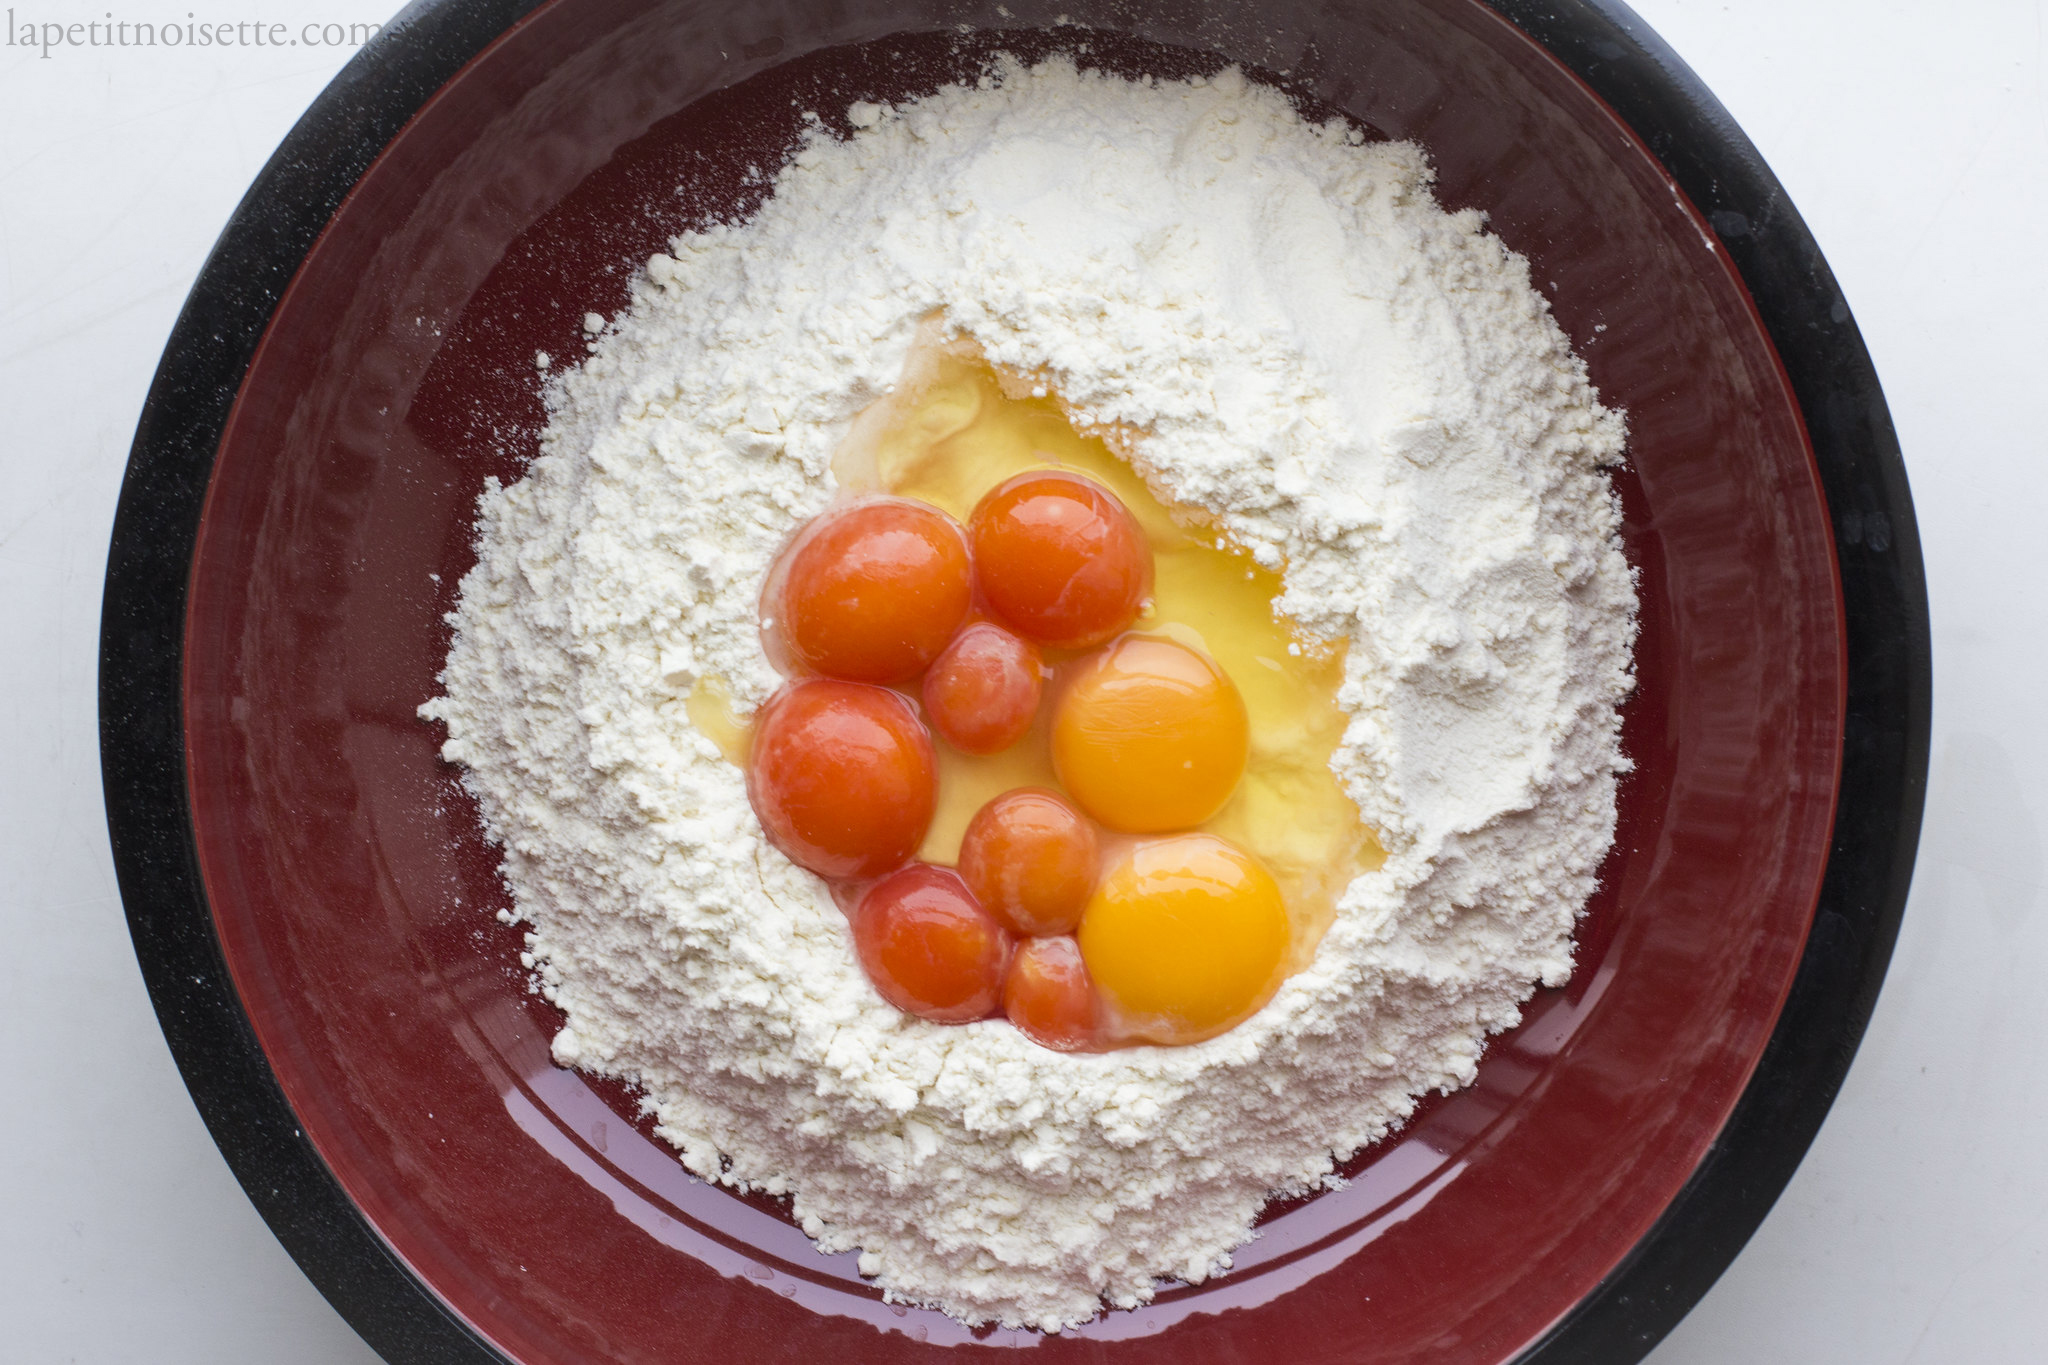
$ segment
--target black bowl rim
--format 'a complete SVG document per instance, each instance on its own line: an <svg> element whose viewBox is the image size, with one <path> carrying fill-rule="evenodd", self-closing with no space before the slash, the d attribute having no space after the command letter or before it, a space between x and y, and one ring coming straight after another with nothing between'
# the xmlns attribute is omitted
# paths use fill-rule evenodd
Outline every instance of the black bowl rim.
<svg viewBox="0 0 2048 1365"><path fill-rule="evenodd" d="M1931 650L1923 565L1904 465L1875 370L1841 293L1810 233L1754 147L1696 76L1632 11L1614 0L1485 0L1579 77L1631 127L1710 223L1746 285L1789 376L1809 430L1835 533L1847 632L1847 698L1839 805L1815 919L1779 1023L1729 1119L1680 1193L1616 1269L1520 1357L1518 1365L1638 1362L1689 1311L1741 1250L1792 1176L1837 1094L1874 1007L1901 921L1919 835L1929 751ZM387 25L335 78L288 135L229 220L182 310L144 404L114 523L103 602L99 686L102 773L115 866L141 971L169 1045L202 1118L257 1211L330 1304L389 1362L507 1362L430 1290L377 1234L304 1135L270 1068L227 972L199 872L186 789L181 693L187 580L207 483L236 392L281 295L343 198L395 134L459 68L535 7L539 0L418 0Z"/></svg>

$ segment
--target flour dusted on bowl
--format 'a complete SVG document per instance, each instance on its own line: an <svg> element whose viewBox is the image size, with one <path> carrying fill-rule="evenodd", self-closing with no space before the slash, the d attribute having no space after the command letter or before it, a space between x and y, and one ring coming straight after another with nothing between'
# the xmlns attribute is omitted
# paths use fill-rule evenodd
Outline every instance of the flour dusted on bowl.
<svg viewBox="0 0 2048 1365"><path fill-rule="evenodd" d="M1614 833L1619 704L1629 689L1634 597L1607 477L1624 438L1516 258L1470 214L1439 209L1421 150L1303 121L1284 97L1229 72L1183 83L1132 83L1053 60L894 108L854 105L850 140L814 133L753 219L675 238L579 367L552 371L549 424L528 477L481 498L477 566L463 581L442 697L428 704L482 809L544 990L568 1017L553 1046L560 1063L632 1080L687 1166L704 1178L791 1196L794 1215L824 1251L861 1248L861 1265L895 1300L936 1305L965 1320L1058 1329L1151 1298L1158 1280L1220 1274L1270 1195L1319 1188L1341 1160L1404 1120L1421 1094L1470 1082L1487 1034L1511 1026L1532 989L1570 976L1573 927ZM1038 1047L1000 1018L949 1027L900 1014L868 984L828 889L765 841L740 772L689 716L692 692L713 679L744 715L777 688L757 614L768 568L795 528L833 501L832 458L857 414L888 393L933 322L1002 368L1046 383L1081 426L1123 433L1131 459L1160 498L1205 510L1216 530L1285 578L1277 606L1307 638L1350 641L1338 700L1350 719L1332 767L1389 856L1346 888L1316 954L1254 1017L1208 1042L1073 1056Z"/></svg>

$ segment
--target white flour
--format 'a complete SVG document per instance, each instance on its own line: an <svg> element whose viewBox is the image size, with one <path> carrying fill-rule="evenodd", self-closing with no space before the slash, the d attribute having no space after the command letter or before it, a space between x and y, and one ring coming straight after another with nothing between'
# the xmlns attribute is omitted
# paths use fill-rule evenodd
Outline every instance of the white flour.
<svg viewBox="0 0 2048 1365"><path fill-rule="evenodd" d="M429 704L483 809L546 991L569 1018L554 1047L561 1063L635 1080L688 1167L706 1178L793 1195L795 1215L824 1250L863 1249L862 1265L898 1300L938 1304L963 1319L1056 1328L1150 1298L1156 1278L1218 1274L1272 1190L1303 1191L1410 1113L1417 1095L1470 1081L1486 1034L1516 1023L1519 1001L1571 972L1571 931L1613 834L1618 704L1629 688L1634 597L1603 465L1621 456L1622 421L1600 407L1518 256L1431 200L1422 152L1303 123L1283 98L1228 73L1188 84L1136 85L1050 63L892 110L855 105L851 142L814 135L753 221L677 238L579 369L556 369L542 454L525 480L482 497L478 565L464 581L442 698ZM688 722L683 701L700 675L725 679L749 707L778 683L760 649L755 608L765 569L794 527L831 498L828 459L851 418L897 379L919 319L939 309L999 364L1046 375L1081 421L1143 432L1137 458L1160 494L1205 507L1287 577L1282 605L1306 630L1353 640L1342 702L1353 718L1335 766L1391 857L1352 885L1315 960L1248 1024L1200 1046L1075 1056L1039 1049L1002 1021L951 1027L918 1022L876 996L824 887L764 843L737 772Z"/></svg>

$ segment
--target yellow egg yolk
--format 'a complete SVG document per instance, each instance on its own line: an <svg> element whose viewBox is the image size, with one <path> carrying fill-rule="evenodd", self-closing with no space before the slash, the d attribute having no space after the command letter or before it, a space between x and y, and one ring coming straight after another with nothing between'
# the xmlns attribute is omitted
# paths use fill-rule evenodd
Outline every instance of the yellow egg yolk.
<svg viewBox="0 0 2048 1365"><path fill-rule="evenodd" d="M1218 837L1197 833L1140 841L1112 862L1086 908L1076 937L1089 972L1124 1033L1160 1044L1189 1044L1222 1033L1253 1013L1278 987L1290 940L1289 919L1278 884L1257 859Z"/></svg>
<svg viewBox="0 0 2048 1365"><path fill-rule="evenodd" d="M1153 833L1192 828L1214 816L1230 798L1243 772L1248 750L1247 712L1235 686L1210 657L1168 640L1131 634L1076 662L1055 704L1051 725L1051 756L1058 778L1081 808L1110 829L1128 833Z"/></svg>

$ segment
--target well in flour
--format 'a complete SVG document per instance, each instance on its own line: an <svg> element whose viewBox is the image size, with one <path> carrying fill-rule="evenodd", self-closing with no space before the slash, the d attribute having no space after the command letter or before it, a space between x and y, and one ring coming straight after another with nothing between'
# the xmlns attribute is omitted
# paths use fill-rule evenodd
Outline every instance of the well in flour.
<svg viewBox="0 0 2048 1365"><path fill-rule="evenodd" d="M1601 407L1518 257L1431 198L1423 151L1304 122L1285 99L1236 75L1149 85L1089 74L1060 60L859 117L849 141L813 135L752 220L677 237L578 367L552 370L550 423L528 476L481 499L477 566L464 580L436 718L479 801L550 998L565 1012L558 1061L633 1080L682 1160L703 1178L790 1195L793 1214L825 1251L851 1249L893 1299L937 1305L964 1319L1057 1329L1150 1297L1162 1276L1197 1281L1222 1271L1272 1191L1305 1192L1411 1112L1417 1095L1470 1081L1487 1034L1512 1025L1531 990L1570 975L1572 929L1613 833L1619 704L1629 688L1634 597L1604 467L1621 457L1622 421ZM737 769L691 718L690 697L709 678L743 718L777 686L755 619L765 572L792 530L833 500L832 457L854 418L899 381L922 320L935 315L1004 371L1040 376L1083 427L1133 433L1132 458L1161 499L1197 507L1284 583L1276 605L1307 636L1351 640L1338 699L1348 717L1332 771L1386 847L1385 863L1345 886L1315 956L1246 1024L1202 1044L1074 1057L1035 1046L1000 1020L947 1027L909 1019L877 997L853 957L845 919L818 883L764 843Z"/></svg>

